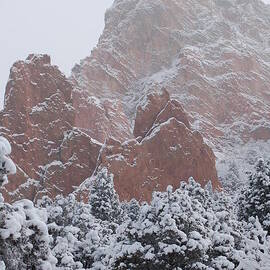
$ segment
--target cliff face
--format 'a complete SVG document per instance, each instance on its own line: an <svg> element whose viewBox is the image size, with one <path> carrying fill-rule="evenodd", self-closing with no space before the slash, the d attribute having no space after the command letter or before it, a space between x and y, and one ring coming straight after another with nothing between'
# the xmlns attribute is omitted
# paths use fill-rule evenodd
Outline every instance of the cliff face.
<svg viewBox="0 0 270 270"><path fill-rule="evenodd" d="M90 95L72 84L56 67L51 65L49 55L30 55L26 60L15 63L11 70L10 78L6 90L5 109L0 113L1 125L1 134L10 140L13 148L12 157L18 167L18 173L14 176L10 176L9 182L2 191L7 200L12 200L20 198L38 199L43 195L55 196L60 193L66 195L76 190L94 171L102 166L106 166L114 173L119 193L122 199L129 199L133 197L140 199L150 199L153 189L163 189L174 181L186 180L193 175L203 184L211 178L215 187L219 186L216 174L214 157L212 151L204 144L200 135L191 131L187 118L180 104L176 101L170 100L168 92L164 90L160 93L153 93L143 98L137 112L137 117L135 122L137 141L133 135L131 121L124 112L121 100L105 98L101 99ZM130 166L130 162L118 163L120 154L127 160L139 160ZM149 185L145 190L144 181L148 181Z"/></svg>
<svg viewBox="0 0 270 270"><path fill-rule="evenodd" d="M44 193L54 196L59 193L67 194L73 190L73 186L79 185L82 179L86 178L94 169L101 144L94 141L87 135L81 131L74 128L76 117L75 109L72 105L72 97L73 86L56 67L51 65L49 56L45 55L30 55L25 62L22 61L15 63L11 70L9 81L6 88L5 107L0 115L1 123L1 134L10 140L13 148L12 158L18 167L18 173L14 176L10 176L10 182L5 186L4 194L8 200L26 197L33 200Z"/></svg>
<svg viewBox="0 0 270 270"><path fill-rule="evenodd" d="M270 139L270 49L270 9L258 0L224 0L220 1L176 0L116 0L105 16L105 28L97 46L90 55L74 67L71 78L67 79L56 67L51 65L49 57L42 55L30 55L27 60L15 63L11 70L10 78L6 88L5 107L0 114L1 134L9 139L13 146L13 159L18 165L19 173L10 179L3 192L7 199L26 197L34 200L43 194L54 196L59 193L67 194L75 190L83 190L83 181L102 166L107 166L115 175L116 186L121 198L149 199L152 190L164 189L168 184L178 185L178 181L193 176L204 185L210 178L215 188L220 188L215 167L215 158L213 152L203 141L201 133L215 150L221 151L236 143L244 143L252 139Z"/></svg>
<svg viewBox="0 0 270 270"><path fill-rule="evenodd" d="M270 116L269 111L270 97L269 93L270 85L270 28L269 24L270 12L270 7L258 0L224 0L220 1L210 0L203 1L193 0L127 0L116 0L111 8L107 11L105 19L106 25L97 47L93 51L92 55L82 61L80 65L75 67L73 71L73 81L83 88L99 96L107 96L107 89L111 89L111 95L121 96L124 101L126 111L135 119L135 108L141 95L165 87L172 96L180 102L188 113L191 124L205 136L217 149L221 149L236 142L246 142L252 139L270 139Z"/></svg>
<svg viewBox="0 0 270 270"><path fill-rule="evenodd" d="M18 166L18 174L10 177L9 184L5 186L4 192L7 199L15 199L26 197L34 200L45 194L52 196L62 193L66 195L71 192L93 173L102 144L108 136L121 140L127 139L132 136L130 125L128 119L122 111L121 102L106 100L102 103L94 97L84 96L82 92L75 88L67 78L56 67L51 65L49 55L30 55L26 60L15 63L11 70L9 81L6 88L5 107L0 115L1 123L1 134L9 139L13 147L12 158Z"/></svg>
<svg viewBox="0 0 270 270"><path fill-rule="evenodd" d="M105 166L115 175L114 182L120 198L125 199L132 199L134 196L141 200L150 200L153 190L165 190L169 183L176 188L179 184L181 180L187 180L191 175L204 186L211 180L213 188L219 190L220 186L217 176L215 166L215 157L212 151L203 141L203 139L199 132L191 130L187 117L179 103L174 100L170 100L168 92L163 89L161 93L150 94L145 99L144 103L139 106L137 111L135 125L138 137L136 139L127 141L123 143L113 140L108 140L102 149L100 155L99 166Z"/></svg>

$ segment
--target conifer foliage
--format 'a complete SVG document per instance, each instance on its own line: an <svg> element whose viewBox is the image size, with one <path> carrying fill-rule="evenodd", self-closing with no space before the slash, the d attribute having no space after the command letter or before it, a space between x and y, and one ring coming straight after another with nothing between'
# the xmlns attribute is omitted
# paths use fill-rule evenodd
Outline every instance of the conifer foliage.
<svg viewBox="0 0 270 270"><path fill-rule="evenodd" d="M0 187L6 183L7 181L7 175L16 173L16 167L12 160L7 156L11 154L11 147L9 141L5 138L1 136L0 137Z"/></svg>
<svg viewBox="0 0 270 270"><path fill-rule="evenodd" d="M91 209L92 215L96 218L104 221L119 222L121 217L121 209L120 205L119 198L114 188L113 175L108 173L108 171L106 168L102 168L92 180L92 186L90 192L90 197L89 202Z"/></svg>
<svg viewBox="0 0 270 270"><path fill-rule="evenodd" d="M243 192L242 196L240 198L240 205L239 214L241 219L248 221L250 217L258 218L264 229L268 231L268 234L270 234L270 162L259 159L256 166L254 173L250 175L249 180L248 186Z"/></svg>
<svg viewBox="0 0 270 270"><path fill-rule="evenodd" d="M253 175L251 175L249 185L242 197L239 211L229 196L223 192L216 193L209 189L203 189L192 177L187 183L181 182L175 191L170 185L165 192L154 192L151 202L140 203L134 199L129 202L120 202L113 184L113 177L106 168L101 168L94 177L90 178L92 186L89 190L89 201L85 203L77 200L73 193L66 197L60 195L53 199L45 196L34 205L32 201L24 200L9 204L0 199L0 270L148 270L172 269L181 270L252 270L256 269L269 270L270 260L270 241L264 228L268 229L269 163L260 160ZM241 221L237 216L241 211Z"/></svg>
<svg viewBox="0 0 270 270"><path fill-rule="evenodd" d="M145 203L141 206L137 220L124 223L118 229L116 240L109 248L116 253L111 254L112 269L126 270L131 269L136 270L143 269L179 269L183 270L198 269L204 270L239 269L265 269L269 261L269 253L266 236L262 229L248 224L239 222L232 209L231 201L227 198L226 194L217 194L213 196L203 189L191 178L188 184L182 183L180 187L173 192L171 187L168 187L167 192L157 192L153 194L153 198L150 204ZM246 233L250 229L250 234Z"/></svg>

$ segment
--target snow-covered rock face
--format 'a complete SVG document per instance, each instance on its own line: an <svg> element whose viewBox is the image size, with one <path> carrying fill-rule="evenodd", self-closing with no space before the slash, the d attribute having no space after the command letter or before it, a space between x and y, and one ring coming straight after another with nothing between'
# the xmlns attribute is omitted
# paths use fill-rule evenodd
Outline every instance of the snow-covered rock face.
<svg viewBox="0 0 270 270"><path fill-rule="evenodd" d="M259 0L208 0L204 1L194 0L128 0L117 0L107 12L105 18L106 26L98 45L94 50L91 56L85 59L73 70L73 79L81 87L101 97L108 96L108 88L111 95L122 95L128 113L134 117L136 107L140 96L144 93L150 92L164 86L182 104L189 115L191 122L217 149L233 143L246 142L252 138L256 140L261 139L266 140L270 138L270 97L269 93L270 85L270 7Z"/></svg>
<svg viewBox="0 0 270 270"><path fill-rule="evenodd" d="M3 187L3 194L6 200L22 198L35 199L43 194L54 196L59 193L67 194L73 191L73 186L79 185L94 169L101 144L92 140L89 136L80 130L76 130L75 125L76 114L72 102L72 95L73 86L57 68L51 65L49 55L30 55L26 61L20 61L14 64L11 70L9 81L6 88L5 103L5 108L0 114L1 124L0 133L11 142L13 150L11 156L18 167L17 174L9 177L9 183Z"/></svg>
<svg viewBox="0 0 270 270"><path fill-rule="evenodd" d="M1 191L7 201L22 198L36 200L45 194L54 197L59 193L66 195L72 192L94 173L99 165L109 166L117 181L117 189L122 199L128 199L134 197L141 199L150 199L153 190L165 189L168 184L178 185L180 180L186 180L193 175L203 185L209 180L213 180L213 186L218 189L219 185L216 174L214 155L210 148L204 144L201 136L196 132L192 132L186 115L178 102L170 99L169 93L164 89L158 93L141 96L136 115L134 135L132 129L132 120L126 113L121 99L105 97L99 98L89 94L86 90L73 85L56 67L50 64L50 58L46 55L30 55L27 60L15 63L11 70L10 78L6 90L5 108L0 114L1 124L0 133L12 142L13 151L11 156L18 166L18 174L9 178L9 183L4 186ZM130 166L130 162L118 163L117 157L112 158L112 151L118 155L137 161ZM111 150L110 141L123 146ZM147 186L140 181L147 179ZM76 193L79 197L84 198L84 194ZM132 181L127 181L127 176L131 177ZM102 147L105 141L106 145ZM10 153L9 149L5 150Z"/></svg>
<svg viewBox="0 0 270 270"><path fill-rule="evenodd" d="M211 149L209 150L210 162L205 164L198 160L207 160L203 156L191 163L185 161L179 166L177 147L178 143L172 134L184 134L179 122L185 126L193 144L194 135L190 128L200 131L215 151L226 153L237 143L270 139L270 52L269 48L270 36L270 7L258 0L208 0L204 1L192 0L117 0L107 12L105 18L106 26L97 46L89 57L82 60L81 64L74 67L71 78L67 79L56 67L51 65L49 55L30 55L25 62L21 61L14 64L12 68L6 91L5 108L1 115L1 134L12 142L14 150L12 157L18 166L18 173L5 188L8 196L34 199L45 191L53 196L58 193L68 194L94 172L99 163L99 151L105 141L119 142L121 151L130 150L130 156L146 151L146 146L150 141L155 167L166 171L158 176L167 178L167 173L176 176L176 171L173 167L163 168L155 155L176 154L173 158L178 167L186 170L180 176L183 180L192 175L201 180L210 175L218 187ZM147 159L140 166L140 178L146 178L148 174ZM224 170L228 167L226 159L222 158L220 166L224 180L228 176ZM163 143L167 147L166 137L172 136L171 144L165 154L159 144ZM120 184L124 180L116 169L118 165L112 165ZM164 86L168 92L161 100L158 93ZM209 167L209 171L199 169L194 171L194 165L199 162L198 168ZM117 163L122 154L114 147ZM167 115L172 115L176 120L168 121ZM187 144L190 153L195 154L194 149ZM179 102L184 108L189 117L184 114ZM103 148L103 160L107 160L107 157ZM128 169L123 175L132 175ZM160 138L160 130L164 130L164 134ZM156 101L149 106L151 99ZM164 128L165 122L170 129ZM164 185L171 184L169 179ZM204 144L200 138L200 147Z"/></svg>
<svg viewBox="0 0 270 270"><path fill-rule="evenodd" d="M220 189L220 184L218 180L215 165L215 157L210 147L203 142L203 139L199 132L191 130L187 117L179 103L175 100L171 100L167 91L164 89L160 92L147 95L137 109L134 134L136 135L136 139L126 141L122 143L113 139L108 139L100 152L98 163L99 167L106 167L114 176L115 187L121 199L129 200L133 198L143 201L150 201L152 196L152 191L165 190L169 184L176 188L181 181L186 181L192 176L204 187L211 179L212 185L215 190ZM91 178L84 183L78 193L85 194L84 190L88 191L87 187L91 184Z"/></svg>

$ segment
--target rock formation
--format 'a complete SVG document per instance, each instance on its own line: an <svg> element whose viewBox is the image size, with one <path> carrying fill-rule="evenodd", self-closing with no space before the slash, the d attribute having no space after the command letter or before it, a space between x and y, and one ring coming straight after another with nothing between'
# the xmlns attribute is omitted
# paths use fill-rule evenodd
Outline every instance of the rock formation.
<svg viewBox="0 0 270 270"><path fill-rule="evenodd" d="M12 157L18 168L16 176L10 176L10 181L5 187L4 194L7 199L15 199L26 197L33 200L43 193L53 196L59 193L67 194L73 190L73 186L79 185L82 179L86 178L94 170L101 145L80 130L76 130L74 123L76 118L75 110L72 105L72 94L73 86L58 69L57 67L51 65L49 56L45 55L30 55L25 62L21 61L15 63L11 70L9 81L6 88L5 103L5 109L0 113L1 125L1 134L7 138L11 142L13 150Z"/></svg>
<svg viewBox="0 0 270 270"><path fill-rule="evenodd" d="M35 201L45 194L53 197L59 194L67 195L75 190L100 166L108 166L115 175L118 189L122 199L136 197L140 199L149 199L152 193L151 189L163 189L170 183L174 181L186 180L191 176L197 177L204 185L206 180L212 180L215 187L219 186L216 174L214 157L212 152L203 142L202 138L196 132L192 133L186 116L178 102L170 100L168 92L154 93L143 98L146 103L138 106L136 124L137 142L132 132L131 121L124 112L121 100L104 98L102 100L94 96L87 95L85 91L74 86L56 67L51 65L49 55L30 55L26 60L15 63L11 70L10 78L6 88L5 107L0 115L1 123L1 135L5 136L11 142L13 149L12 157L18 167L18 173L14 176L10 176L9 183L2 189L7 201L25 197ZM121 164L113 163L112 156L109 149L117 155L126 155L128 150L134 158L138 155L138 165L134 164L132 169L129 163ZM148 179L149 184L151 178L155 179L155 183L151 183L142 195L137 192L140 188L142 179ZM137 182L138 189L128 188L126 180L127 175L132 176L133 184ZM121 149L111 149L114 143L122 145ZM169 161L160 154L168 151ZM133 141L136 145L135 149L130 149ZM160 172L152 175L152 169ZM183 147L182 151L178 151L176 147ZM195 151L191 149L196 145L198 147ZM174 166L181 169L181 174ZM185 158L184 153L190 157ZM126 171L122 175L121 170Z"/></svg>
<svg viewBox="0 0 270 270"><path fill-rule="evenodd" d="M217 150L224 148L235 143L244 143L250 140L270 139L270 97L269 93L270 85L270 28L269 24L270 12L270 7L259 0L207 0L203 1L195 0L158 0L116 0L105 16L105 28L97 46L93 51L90 57L85 58L80 64L74 68L72 77L74 82L90 92L100 96L107 96L107 89L111 89L111 95L122 96L127 112L135 120L135 109L141 96L147 93L155 91L159 88L165 87L171 95L181 103L188 114L191 124L202 133Z"/></svg>
<svg viewBox="0 0 270 270"><path fill-rule="evenodd" d="M53 196L59 193L67 194L75 190L100 166L107 166L115 175L116 186L122 199L134 197L147 200L153 190L164 189L167 184L177 185L178 181L192 176L203 184L211 178L214 188L220 187L215 168L215 158L211 149L204 143L199 131L215 151L221 152L231 146L251 140L270 140L270 49L270 8L258 0L208 0L204 1L194 0L115 0L113 5L106 13L104 31L97 46L90 55L74 67L71 78L67 78L54 66L50 65L50 58L45 55L30 55L26 61L18 61L12 68L6 90L4 110L0 114L0 133L9 139L13 147L12 159L18 164L18 172L5 187L4 194L7 199L26 197L34 200L45 194Z"/></svg>
<svg viewBox="0 0 270 270"><path fill-rule="evenodd" d="M138 134L137 140L131 140L121 143L115 140L108 140L101 151L100 158L100 167L105 166L115 175L114 180L116 189L121 199L131 199L135 196L138 200L151 200L152 191L165 190L169 183L177 188L181 180L187 180L192 176L204 186L211 180L213 188L219 190L220 186L217 176L215 166L215 157L212 151L203 141L203 139L199 132L195 131L191 131L187 117L181 106L177 101L169 99L169 94L163 90L160 95L157 93L148 95L146 99L146 105L138 107L137 115L135 125Z"/></svg>

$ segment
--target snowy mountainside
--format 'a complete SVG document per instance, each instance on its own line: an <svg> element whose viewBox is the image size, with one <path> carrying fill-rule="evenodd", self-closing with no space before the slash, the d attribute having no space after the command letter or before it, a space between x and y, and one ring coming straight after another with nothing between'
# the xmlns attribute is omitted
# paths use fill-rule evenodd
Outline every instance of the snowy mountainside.
<svg viewBox="0 0 270 270"><path fill-rule="evenodd" d="M29 55L25 61L18 61L12 67L6 90L5 107L0 115L0 146L0 247L0 270L27 270L31 269L50 270L147 270L151 269L212 270L269 270L270 260L270 94L270 8L258 0L116 0L106 14L106 26L97 46L90 56L74 67L71 78L67 78L51 63L49 55Z"/></svg>
<svg viewBox="0 0 270 270"><path fill-rule="evenodd" d="M18 175L23 181L10 181L7 192L13 196L23 196L27 192L27 197L33 199L40 190L49 189L53 197L59 192L69 193L95 172L99 163L101 144L113 141L113 146L106 145L109 153L112 146L119 155L119 149L126 151L125 141L131 142L126 159L126 165L138 154L133 146L143 144L143 140L137 137L135 128L138 109L142 108L150 95L159 96L164 88L168 91L170 98L181 104L188 115L188 127L193 135L182 141L183 146L194 136L200 148L205 149L204 140L215 151L220 169L218 173L223 180L227 178L230 161L224 155L233 157L242 169L246 161L241 155L241 151L232 152L238 144L248 149L251 140L257 144L270 140L270 52L269 48L270 32L270 7L258 0L224 0L220 1L176 0L132 0L128 1L116 0L105 16L105 28L97 46L90 55L74 67L71 78L67 79L56 67L50 65L50 57L30 55L25 62L19 61L11 70L11 76L7 86L5 108L1 115L2 122L1 133L15 142L14 160L19 165ZM151 108L144 111L143 121L139 121L142 127L144 119L150 120L149 130L151 134L157 117L163 113L166 102L156 107L155 101ZM178 140L165 141L169 131L165 129L160 139L155 138L152 143L161 143L164 148L176 161L179 153L171 151L177 147L171 143ZM168 118L177 118L177 111L165 112L163 121L157 124L174 123L170 128L175 132L180 132L181 124ZM183 163L194 164L199 168L205 167L204 158L198 153L195 157L185 156ZM209 154L209 171L202 170L197 179L210 180L204 175L212 175L216 182L216 173L213 169L213 155ZM184 181L195 172L193 165L183 171ZM157 161L158 182L164 172L158 158L153 158ZM152 161L147 160L139 171L146 173L139 177L148 178L148 171L145 164ZM80 179L71 179L70 169L80 173ZM68 172L69 189L61 178L65 177ZM173 176L175 169L168 169L165 175ZM119 173L117 160L113 160L115 171ZM69 141L64 135L69 133L74 135ZM154 176L150 185L158 185ZM194 131L198 131L203 135L204 141ZM189 153L197 151L188 145ZM80 151L80 145L85 145L85 151ZM148 115L149 111L155 110L154 114ZM155 151L156 145L151 145L151 149ZM101 163L107 161L105 156ZM34 185L34 190L28 187ZM144 152L148 148L144 145Z"/></svg>
<svg viewBox="0 0 270 270"><path fill-rule="evenodd" d="M80 189L82 183L105 165L115 177L116 189L122 201L133 198L150 201L153 190L164 190L169 183L177 187L180 180L185 181L192 175L204 186L210 180L216 190L220 188L215 165L215 159L212 149L203 142L203 138L199 133L192 130L185 112L177 100L171 100L169 93L164 89L158 93L154 93L143 98L148 106L139 107L136 119L136 132L132 130L130 118L125 114L121 100L108 98L100 99L94 96L89 96L85 90L79 89L54 66L50 62L50 57L46 55L30 55L26 60L16 62L12 68L6 90L5 108L0 114L1 126L0 133L11 141L14 150L11 156L17 165L18 174L10 176L8 183L0 189L6 201L11 201L26 198L35 202L45 195L53 198L59 194L66 195L75 192L79 198L87 200L89 192Z"/></svg>
<svg viewBox="0 0 270 270"><path fill-rule="evenodd" d="M241 191L241 187L244 186L249 174L254 170L254 167L258 159L262 158L265 160L269 160L270 146L270 141L254 141L254 140L244 144L228 148L223 152L216 152L217 160L216 166L217 168L219 178L224 187L228 190L236 191L235 190Z"/></svg>
<svg viewBox="0 0 270 270"><path fill-rule="evenodd" d="M208 0L204 1L192 0L185 1L181 0L135 0L125 1L117 0L107 12L105 18L105 28L97 46L90 56L81 61L73 70L72 79L79 87L101 98L108 97L124 100L125 110L128 116L134 120L136 109L145 94L158 91L164 86L171 95L181 103L189 115L192 127L201 132L209 145L214 148L217 154L228 151L238 144L247 144L250 140L261 141L270 140L270 7L259 0L224 0L220 1Z"/></svg>
<svg viewBox="0 0 270 270"><path fill-rule="evenodd" d="M269 39L269 16L270 8L259 1L146 1L116 1L106 16L106 27L98 45L91 56L82 61L79 72L74 71L73 75L82 87L101 96L110 80L114 80L119 83L110 89L121 92L141 95L141 91L153 91L161 81L165 84L176 97L188 107L188 112L192 115L202 116L202 124L209 121L210 116L205 116L206 106L210 109L217 109L217 103L220 107L225 96L244 100L248 107L260 102L263 108L268 109L268 104L262 101L262 97L269 98L267 91L270 58L268 45ZM91 77L92 68L99 74L106 72L108 79L96 89ZM222 120L220 130L224 130L227 126L224 107L222 112L209 112L213 118L208 124L213 126L213 120ZM132 81L128 75L128 82L124 82L117 74L126 74L127 70L133 77ZM209 100L206 104L200 104L202 91ZM257 89L252 91L256 83L261 83ZM119 70L110 74L110 69ZM142 86L138 86L138 79L142 82ZM166 77L166 82L160 79ZM101 53L107 56L102 58ZM115 62L110 62L112 57ZM239 93L235 97L235 91ZM214 97L219 101L213 101ZM237 104L231 104L237 108ZM227 118L231 117L230 112ZM194 108L196 104L198 108Z"/></svg>

